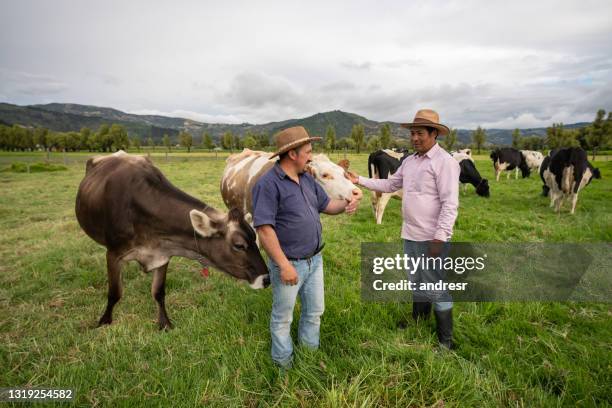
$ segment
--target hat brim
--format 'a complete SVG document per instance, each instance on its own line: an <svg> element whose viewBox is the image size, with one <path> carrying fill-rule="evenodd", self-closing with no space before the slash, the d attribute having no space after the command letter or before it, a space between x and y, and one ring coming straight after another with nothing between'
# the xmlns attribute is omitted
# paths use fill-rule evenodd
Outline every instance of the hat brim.
<svg viewBox="0 0 612 408"><path fill-rule="evenodd" d="M417 122L413 122L411 123L400 123L400 126L404 128L421 127L432 127L438 130L440 136L445 136L449 134L450 130L447 126L440 124L431 123Z"/></svg>
<svg viewBox="0 0 612 408"><path fill-rule="evenodd" d="M294 149L303 145L309 143L322 140L322 138L320 137L310 137L302 139L293 142L284 146L269 157L271 159L290 150Z"/></svg>

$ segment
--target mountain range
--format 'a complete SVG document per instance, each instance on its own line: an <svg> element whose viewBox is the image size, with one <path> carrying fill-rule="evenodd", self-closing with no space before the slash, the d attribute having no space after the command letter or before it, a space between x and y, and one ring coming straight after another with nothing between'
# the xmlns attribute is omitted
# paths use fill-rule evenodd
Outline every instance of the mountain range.
<svg viewBox="0 0 612 408"><path fill-rule="evenodd" d="M305 127L311 135L324 136L328 125L334 125L338 139L350 135L352 127L358 123L364 126L366 137L379 134L382 125L389 123L393 137L408 138L408 132L395 122L378 122L353 113L337 110L315 114L309 117L262 124L221 124L200 122L189 119L156 115L135 115L111 108L67 103L54 103L22 106L6 103L0 103L0 123L11 125L15 124L28 127L43 127L56 131L79 131L83 126L94 130L104 123L109 124L115 123L123 125L130 135L138 135L142 139L151 137L158 143L166 133L174 140L180 131L188 131L198 140L203 132L208 132L217 142L225 132L230 131L235 134L243 135L248 131L272 135L284 128L300 125ZM512 129L486 129L488 144L501 145L510 145L512 141ZM457 138L461 143L470 144L472 129L458 129ZM546 128L521 129L522 136L546 136ZM569 129L585 127L590 123L577 123L563 126Z"/></svg>

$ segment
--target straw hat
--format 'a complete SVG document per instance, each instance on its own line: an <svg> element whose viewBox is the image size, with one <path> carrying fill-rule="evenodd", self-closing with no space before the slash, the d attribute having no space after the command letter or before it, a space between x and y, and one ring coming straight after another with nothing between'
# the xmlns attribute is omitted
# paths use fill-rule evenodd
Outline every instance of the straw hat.
<svg viewBox="0 0 612 408"><path fill-rule="evenodd" d="M300 126L288 128L277 133L275 137L277 150L270 158L274 157L305 144L323 139L320 137L310 137L304 127Z"/></svg>
<svg viewBox="0 0 612 408"><path fill-rule="evenodd" d="M420 109L416 114L412 123L401 123L400 126L405 128L418 127L431 127L435 128L439 131L439 135L442 136L447 135L450 131L448 127L440 123L439 116L437 112L431 109Z"/></svg>

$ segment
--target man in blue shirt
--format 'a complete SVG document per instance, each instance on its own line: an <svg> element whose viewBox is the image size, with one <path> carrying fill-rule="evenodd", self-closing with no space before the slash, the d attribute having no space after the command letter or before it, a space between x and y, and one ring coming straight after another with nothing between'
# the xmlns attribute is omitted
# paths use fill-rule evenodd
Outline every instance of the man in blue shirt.
<svg viewBox="0 0 612 408"><path fill-rule="evenodd" d="M278 162L258 180L252 191L253 221L261 243L268 256L273 299L270 327L272 340L271 353L275 363L286 368L291 367L293 347L290 331L296 299L299 293L302 307L298 331L299 343L311 348L319 348L320 318L324 310L323 262L320 252L323 246L321 225L319 213L334 215L344 212L351 214L357 210L358 198L349 202L345 200L331 200L322 188L306 170L312 156L311 142L322 138L309 136L302 126L285 129L276 135L277 152L271 157L280 156Z"/></svg>

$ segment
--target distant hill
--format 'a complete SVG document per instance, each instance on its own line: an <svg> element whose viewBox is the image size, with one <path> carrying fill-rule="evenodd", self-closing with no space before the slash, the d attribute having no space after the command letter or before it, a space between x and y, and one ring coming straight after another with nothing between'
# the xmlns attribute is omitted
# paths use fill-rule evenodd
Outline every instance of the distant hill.
<svg viewBox="0 0 612 408"><path fill-rule="evenodd" d="M194 120L156 115L138 115L126 113L112 108L76 104L54 103L39 105L22 106L5 103L0 103L0 123L11 125L15 124L32 127L44 127L57 131L79 131L83 126L94 130L104 123L117 123L123 125L129 133L139 135L143 140L150 136L158 143L165 133L175 139L180 131L184 130L199 138L203 131L208 131L217 142L225 132L230 131L236 134L243 135L248 131L259 133L265 132L271 135L287 127L300 125L305 127L311 135L324 136L328 126L333 124L338 138L348 136L353 126L357 124L363 125L367 136L378 134L383 124L389 123L394 137L408 138L408 132L395 122L377 122L356 114L337 110L315 114L309 117L262 124L216 124L199 122ZM512 129L487 129L487 144L510 145L512 140ZM546 128L520 129L523 136L545 136ZM470 143L472 130L458 129L458 140L465 144ZM564 126L569 129L584 127L590 123L577 123Z"/></svg>

